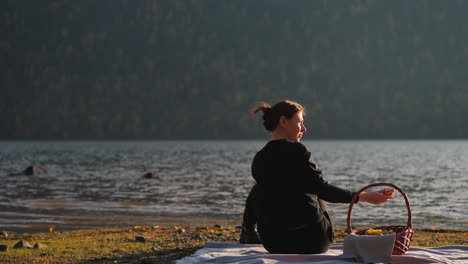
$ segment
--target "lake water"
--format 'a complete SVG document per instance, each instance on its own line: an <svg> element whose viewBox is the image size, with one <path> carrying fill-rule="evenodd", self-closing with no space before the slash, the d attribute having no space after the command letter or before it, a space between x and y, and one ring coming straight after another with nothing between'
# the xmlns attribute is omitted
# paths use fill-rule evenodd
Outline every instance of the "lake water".
<svg viewBox="0 0 468 264"><path fill-rule="evenodd" d="M266 141L99 141L41 142L0 142L0 230L27 231L46 231L49 226L58 229L173 224L221 224L238 225L242 216L245 199L254 182L250 174L250 164L255 153L265 145ZM323 169L325 178L331 183L354 190L371 183L390 182L402 188L410 200L413 227L461 228L468 229L468 141L306 141L302 141L312 152L318 165ZM383 205L358 204L352 208L353 226L365 226L406 224L408 218L403 198L398 193L393 200ZM336 227L346 227L347 204L328 204ZM31 176L9 176L9 174L19 172L31 164L45 168L48 174ZM145 179L141 176L148 171L156 171L161 179Z"/></svg>

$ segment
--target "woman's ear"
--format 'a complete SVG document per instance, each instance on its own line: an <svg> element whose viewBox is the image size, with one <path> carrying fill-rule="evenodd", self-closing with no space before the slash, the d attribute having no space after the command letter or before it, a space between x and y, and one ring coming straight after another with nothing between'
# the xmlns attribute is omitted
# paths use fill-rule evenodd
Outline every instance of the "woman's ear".
<svg viewBox="0 0 468 264"><path fill-rule="evenodd" d="M279 125L284 128L286 127L286 123L287 119L285 116L281 116L279 120Z"/></svg>

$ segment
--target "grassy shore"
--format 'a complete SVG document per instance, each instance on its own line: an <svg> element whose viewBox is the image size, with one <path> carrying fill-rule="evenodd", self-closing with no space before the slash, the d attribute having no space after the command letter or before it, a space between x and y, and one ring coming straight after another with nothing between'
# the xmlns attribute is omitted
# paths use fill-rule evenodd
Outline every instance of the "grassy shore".
<svg viewBox="0 0 468 264"><path fill-rule="evenodd" d="M240 228L228 226L164 226L144 227L136 226L129 228L67 231L56 231L40 233L8 234L8 238L0 235L0 245L9 245L9 250L0 253L0 263L92 263L160 263L165 264L172 263L176 260L191 254L203 246L205 241L237 242ZM416 229L411 246L433 247L447 245L468 245L468 230L433 229ZM12 248L19 240L27 240L32 244L41 243L47 246L42 249L32 249L26 248L16 249ZM342 241L345 235L344 230L337 229L337 242Z"/></svg>

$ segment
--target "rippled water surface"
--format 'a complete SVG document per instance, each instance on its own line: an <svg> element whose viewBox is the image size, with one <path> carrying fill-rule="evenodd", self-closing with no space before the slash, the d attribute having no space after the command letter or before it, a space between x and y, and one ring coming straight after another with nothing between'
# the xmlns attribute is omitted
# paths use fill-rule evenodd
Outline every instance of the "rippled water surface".
<svg viewBox="0 0 468 264"><path fill-rule="evenodd" d="M263 147L266 141L161 141L97 142L0 142L0 230L44 230L51 225L57 228L76 228L106 226L172 224L184 222L193 223L220 223L239 224L241 218L246 197L253 183L250 173L250 163L256 152ZM413 227L468 228L468 141L304 141L314 155L317 163L324 171L325 178L331 183L354 190L374 182L389 182L399 186L404 190L410 201ZM384 205L357 204L352 210L352 225L356 226L406 224L408 219L407 208L401 195L396 195L394 200ZM345 228L348 206L344 204L328 204L336 226ZM9 176L31 165L38 165L46 170L48 174L31 176ZM145 179L141 176L148 171L156 171L161 179Z"/></svg>

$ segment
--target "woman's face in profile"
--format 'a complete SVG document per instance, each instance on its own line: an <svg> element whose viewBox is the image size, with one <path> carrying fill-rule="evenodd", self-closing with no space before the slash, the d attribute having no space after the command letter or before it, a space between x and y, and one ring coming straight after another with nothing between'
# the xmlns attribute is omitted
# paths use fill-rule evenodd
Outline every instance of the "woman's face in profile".
<svg viewBox="0 0 468 264"><path fill-rule="evenodd" d="M291 119L285 119L284 126L284 127L286 134L288 140L295 142L299 142L302 137L303 133L306 132L306 127L305 129L303 115L302 111L298 111Z"/></svg>

